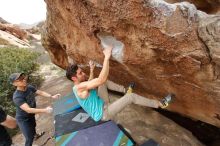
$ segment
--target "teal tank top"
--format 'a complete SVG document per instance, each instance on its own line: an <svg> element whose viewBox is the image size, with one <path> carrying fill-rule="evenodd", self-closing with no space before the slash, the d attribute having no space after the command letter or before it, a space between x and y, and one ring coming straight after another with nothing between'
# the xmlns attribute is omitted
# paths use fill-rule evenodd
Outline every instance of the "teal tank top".
<svg viewBox="0 0 220 146"><path fill-rule="evenodd" d="M75 87L74 85L73 90L73 91L78 101L81 106L90 116L91 117L96 121L102 120L101 119L103 115L103 107L104 103L103 99L99 97L96 90L95 89L91 89L89 92L89 96L85 99L80 98L77 93L77 91Z"/></svg>

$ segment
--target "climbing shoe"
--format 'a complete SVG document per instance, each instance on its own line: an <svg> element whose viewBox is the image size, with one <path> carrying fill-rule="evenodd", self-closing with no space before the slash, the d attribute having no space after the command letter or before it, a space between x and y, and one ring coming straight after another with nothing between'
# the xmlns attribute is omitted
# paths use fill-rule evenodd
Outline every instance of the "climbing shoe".
<svg viewBox="0 0 220 146"><path fill-rule="evenodd" d="M167 96L161 99L160 103L162 104L161 108L166 108L172 100L172 99L174 96L174 94L168 94Z"/></svg>
<svg viewBox="0 0 220 146"><path fill-rule="evenodd" d="M126 95L128 93L132 93L134 88L135 84L134 82L131 82L127 88L126 91Z"/></svg>

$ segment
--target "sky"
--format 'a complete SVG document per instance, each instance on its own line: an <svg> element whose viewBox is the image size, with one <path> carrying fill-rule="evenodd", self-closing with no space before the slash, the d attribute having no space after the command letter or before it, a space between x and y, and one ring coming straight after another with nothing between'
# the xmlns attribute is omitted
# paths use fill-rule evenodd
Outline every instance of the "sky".
<svg viewBox="0 0 220 146"><path fill-rule="evenodd" d="M0 17L2 17L2 18L10 23L14 24L18 24L22 23L29 24L37 23L38 22L46 19L46 5L44 1L45 0L1 0L0 3Z"/></svg>

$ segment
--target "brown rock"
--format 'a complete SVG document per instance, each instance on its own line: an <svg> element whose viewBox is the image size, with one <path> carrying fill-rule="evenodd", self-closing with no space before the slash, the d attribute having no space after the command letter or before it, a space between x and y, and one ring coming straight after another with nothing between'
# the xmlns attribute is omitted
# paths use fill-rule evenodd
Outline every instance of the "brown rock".
<svg viewBox="0 0 220 146"><path fill-rule="evenodd" d="M206 18L200 21L199 29L198 30L200 39L201 38L208 48L210 52L211 57L216 64L219 65L220 65L220 16L213 16Z"/></svg>
<svg viewBox="0 0 220 146"><path fill-rule="evenodd" d="M52 0L46 0L47 6L47 18L43 34L42 42L44 46L48 51L54 63L63 68L68 65L68 58L70 58L75 62L83 65L87 64L90 59L95 60L98 64L102 64L103 59L102 48L97 34L103 34L114 37L122 42L124 46L119 52L123 52L117 54L118 49L110 62L110 72L109 79L121 84L126 85L131 81L135 81L137 84L136 92L141 95L156 98L160 98L171 92L176 94L176 98L168 109L196 119L207 122L220 127L220 120L215 116L220 114L220 102L219 98L220 93L219 74L220 67L215 64L209 50L206 45L198 36L198 31L199 21L207 17L207 14L197 10L195 6L186 2L174 4L169 4L161 0L128 1L118 0L88 0L80 1L74 0L70 1Z"/></svg>
<svg viewBox="0 0 220 146"><path fill-rule="evenodd" d="M7 21L0 17L0 23L4 24L8 24L8 22Z"/></svg>
<svg viewBox="0 0 220 146"><path fill-rule="evenodd" d="M4 24L0 23L0 30L5 31L9 33L22 40L28 39L27 38L27 33L23 30L19 28L19 27L12 24Z"/></svg>
<svg viewBox="0 0 220 146"><path fill-rule="evenodd" d="M15 46L21 48L30 48L29 42L28 44L26 41L24 41L19 39L13 35L5 31L0 30L0 47L13 46Z"/></svg>
<svg viewBox="0 0 220 146"><path fill-rule="evenodd" d="M36 24L37 25L31 26L30 28L26 28L24 29L32 34L40 34L40 32L41 32L44 25L44 21L42 21Z"/></svg>
<svg viewBox="0 0 220 146"><path fill-rule="evenodd" d="M220 0L185 0L183 1L187 1L194 4L198 9L206 12L209 13L213 14L218 13L220 12ZM173 3L181 2L184 0L165 0L166 2Z"/></svg>

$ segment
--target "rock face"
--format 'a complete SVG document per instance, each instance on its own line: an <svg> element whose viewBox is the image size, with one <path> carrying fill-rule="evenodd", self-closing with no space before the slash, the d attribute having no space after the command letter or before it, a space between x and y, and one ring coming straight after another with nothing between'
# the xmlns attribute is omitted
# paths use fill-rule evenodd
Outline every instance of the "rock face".
<svg viewBox="0 0 220 146"><path fill-rule="evenodd" d="M199 25L199 29L198 30L200 38L204 41L207 46L210 52L211 57L216 64L219 65L220 65L220 16L212 16L202 20Z"/></svg>
<svg viewBox="0 0 220 146"><path fill-rule="evenodd" d="M28 42L18 39L17 37L11 34L4 31L0 30L0 46L2 47L11 46L15 46L21 48L29 48L30 46Z"/></svg>
<svg viewBox="0 0 220 146"><path fill-rule="evenodd" d="M70 1L54 0L44 0L47 4L47 18L44 30L42 36L42 42L44 46L48 51L54 63L63 68L68 65L68 58L72 59L76 64L86 65L89 60L95 60L98 65L102 64L103 58L100 36L114 38L122 43L121 50L114 50L115 54L111 60L110 65L110 72L109 79L121 84L126 85L131 81L135 81L137 85L135 90L138 94L152 98L160 98L171 92L177 95L175 99L168 109L168 110L176 112L220 127L220 102L219 98L220 94L220 82L219 75L220 71L219 62L219 19L217 16L213 17L208 16L207 14L197 10L195 6L187 2L170 4L162 0L132 0L128 1L122 0L86 0L80 1L74 0Z"/></svg>
<svg viewBox="0 0 220 146"><path fill-rule="evenodd" d="M39 22L41 23L32 26L32 25L23 24L17 25L11 24L6 21L0 17L0 47L9 47L13 46L21 48L30 48L30 42L28 41L35 40L39 40L37 34L40 35L40 30L41 30L44 23L45 22ZM27 27L29 28L24 28Z"/></svg>
<svg viewBox="0 0 220 146"><path fill-rule="evenodd" d="M23 25L22 28L24 29L28 32L32 34L40 34L40 33L42 30L44 23L44 21L41 21L37 23L32 25L25 25L27 26Z"/></svg>
<svg viewBox="0 0 220 146"><path fill-rule="evenodd" d="M0 17L0 23L4 24L8 24L8 22L4 20L4 19Z"/></svg>
<svg viewBox="0 0 220 146"><path fill-rule="evenodd" d="M27 32L23 30L22 30L18 27L12 24L4 24L0 23L0 30L5 31L9 33L22 40L28 39L27 38Z"/></svg>
<svg viewBox="0 0 220 146"><path fill-rule="evenodd" d="M220 0L185 0L183 1L187 1L196 5L196 7L200 10L205 11L205 12L214 14L215 13L219 13L220 11ZM171 3L183 2L182 1L184 0L164 0Z"/></svg>
<svg viewBox="0 0 220 146"><path fill-rule="evenodd" d="M19 47L22 48L29 48L30 46L27 40L27 33L26 31L21 29L17 26L12 25L14 24L5 23L3 19L1 19L0 26L0 47L13 46Z"/></svg>

